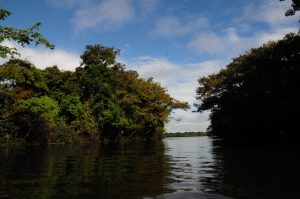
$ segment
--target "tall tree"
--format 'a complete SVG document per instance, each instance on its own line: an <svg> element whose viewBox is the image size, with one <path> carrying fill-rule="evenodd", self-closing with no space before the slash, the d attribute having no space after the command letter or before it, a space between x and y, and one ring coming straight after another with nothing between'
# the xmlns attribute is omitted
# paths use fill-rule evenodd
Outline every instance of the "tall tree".
<svg viewBox="0 0 300 199"><path fill-rule="evenodd" d="M253 138L258 140L261 138L289 138L300 137L294 129L298 128L297 116L300 111L298 88L300 84L300 70L299 66L300 60L300 36L293 34L288 34L282 40L275 42L270 42L259 48L253 49L244 55L234 59L226 68L215 74L205 77L199 78L199 86L197 89L197 98L200 102L196 104L199 113L206 110L211 110L210 118L211 124L208 130L211 134L222 137L241 138Z"/></svg>
<svg viewBox="0 0 300 199"><path fill-rule="evenodd" d="M188 109L187 103L173 99L159 83L154 82L153 78L145 79L140 78L137 72L125 70L123 65L115 61L119 50L99 45L89 45L83 53L81 66L77 68L75 72L67 71L61 71L55 66L40 70L29 62L17 59L12 59L0 67L0 141L19 138L34 142L70 142L77 139L86 140L104 139L114 141L122 138L127 139L138 138L143 139L160 138L164 132L164 126L172 109Z"/></svg>

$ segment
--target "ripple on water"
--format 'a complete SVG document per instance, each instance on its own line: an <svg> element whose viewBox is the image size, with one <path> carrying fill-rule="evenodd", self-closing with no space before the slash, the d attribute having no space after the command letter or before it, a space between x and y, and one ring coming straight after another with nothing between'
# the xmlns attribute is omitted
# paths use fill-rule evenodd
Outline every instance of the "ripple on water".
<svg viewBox="0 0 300 199"><path fill-rule="evenodd" d="M219 195L205 193L201 192L185 191L183 192L177 192L165 194L156 198L161 199L233 199L231 198ZM146 197L143 199L151 199Z"/></svg>

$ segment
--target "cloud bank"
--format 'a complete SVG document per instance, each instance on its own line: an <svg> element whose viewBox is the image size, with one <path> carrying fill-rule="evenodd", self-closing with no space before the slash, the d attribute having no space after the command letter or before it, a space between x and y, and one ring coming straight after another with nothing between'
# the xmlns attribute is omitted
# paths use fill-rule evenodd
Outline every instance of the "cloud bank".
<svg viewBox="0 0 300 199"><path fill-rule="evenodd" d="M77 54L59 49L50 50L48 49L33 48L27 47L23 48L23 47L19 45L9 41L6 41L2 43L2 45L10 47L15 47L21 55L21 59L27 60L34 64L37 67L41 69L52 66L56 65L61 70L65 70L74 71L76 67L80 66L80 58Z"/></svg>

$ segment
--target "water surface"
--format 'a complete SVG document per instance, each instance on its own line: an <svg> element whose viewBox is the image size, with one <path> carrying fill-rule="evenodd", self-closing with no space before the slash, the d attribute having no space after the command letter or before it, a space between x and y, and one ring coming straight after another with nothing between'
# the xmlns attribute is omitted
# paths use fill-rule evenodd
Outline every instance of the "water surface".
<svg viewBox="0 0 300 199"><path fill-rule="evenodd" d="M221 141L205 137L194 137L190 138L167 138L163 142L153 143L134 143L123 145L103 145L99 144L87 145L57 145L35 146L20 146L0 147L0 198L100 198L157 198L161 199L178 198L201 198L206 199L247 198L298 198L300 193L300 161L299 150L282 147L273 148L241 147L237 148L224 145Z"/></svg>

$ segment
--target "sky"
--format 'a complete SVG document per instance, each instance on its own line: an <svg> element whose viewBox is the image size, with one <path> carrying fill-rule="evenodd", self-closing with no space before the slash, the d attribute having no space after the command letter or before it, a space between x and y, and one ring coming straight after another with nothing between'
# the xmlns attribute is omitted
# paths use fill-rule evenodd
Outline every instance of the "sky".
<svg viewBox="0 0 300 199"><path fill-rule="evenodd" d="M217 72L228 64L234 58L253 48L257 47L271 40L277 40L283 37L286 33L299 31L299 15L288 17L284 16L285 11L290 8L291 0L282 1L276 0L25 0L0 0L0 6L12 12L11 16L1 24L18 28L26 28L38 22L42 23L39 32L56 46L54 50L31 46L23 48L10 41L5 41L4 45L17 47L23 58L30 61L39 68L56 65L62 70L73 70L80 65L80 55L84 50L86 45L99 44L120 49L121 51L118 61L126 65L126 69L135 70L144 78L152 77L168 90L169 94L176 99L188 102L192 108L187 111L177 110L172 113L166 128L168 132L205 131L209 124L209 112L195 113L193 104L197 103L195 91L198 84L196 79Z"/></svg>

